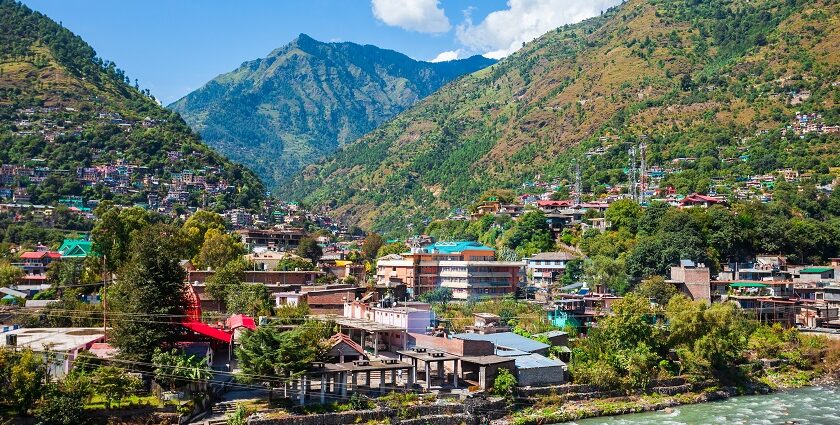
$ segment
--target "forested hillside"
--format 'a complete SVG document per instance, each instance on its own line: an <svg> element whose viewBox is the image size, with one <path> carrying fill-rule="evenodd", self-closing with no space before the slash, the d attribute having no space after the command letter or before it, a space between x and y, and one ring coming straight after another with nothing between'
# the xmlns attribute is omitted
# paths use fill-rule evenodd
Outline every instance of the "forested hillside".
<svg viewBox="0 0 840 425"><path fill-rule="evenodd" d="M168 107L176 111L213 147L235 161L252 167L268 186L332 152L340 146L358 138L459 76L486 67L496 61L479 56L442 63L431 63L413 60L403 54L369 45L350 43L324 43L302 34L289 44L270 53L267 57L243 63L237 70L219 76Z"/></svg>
<svg viewBox="0 0 840 425"><path fill-rule="evenodd" d="M280 186L282 194L314 204L331 205L336 215L378 230L405 231L407 223L422 229L422 219L444 216L454 208L471 204L479 193L493 187L520 188L539 176L543 181L570 176L571 160L580 160L584 190L599 193L626 180L627 148L645 138L648 145L648 164L660 167L680 163L662 182L682 192L708 192L714 183L738 181L749 175L788 167L813 174L818 179L826 177L830 167L838 166L838 133L804 131L797 111L828 128L840 123L840 2L833 0L630 0L598 17L551 31L497 64L448 85L388 123Z"/></svg>
<svg viewBox="0 0 840 425"><path fill-rule="evenodd" d="M143 90L113 63L97 57L95 51L79 37L47 17L11 0L0 0L0 161L3 165L0 198L13 198L18 202L52 203L71 196L80 196L84 199L111 199L121 203L175 202L183 206L205 206L221 210L229 207L253 205L263 196L262 185L255 175L242 166L230 162L206 146L177 114L160 107L148 91ZM169 197L178 186L176 199Z"/></svg>

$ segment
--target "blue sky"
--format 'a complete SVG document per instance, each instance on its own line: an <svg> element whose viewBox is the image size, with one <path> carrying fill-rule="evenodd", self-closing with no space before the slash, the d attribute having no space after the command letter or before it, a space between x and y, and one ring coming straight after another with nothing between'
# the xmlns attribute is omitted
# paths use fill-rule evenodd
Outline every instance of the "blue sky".
<svg viewBox="0 0 840 425"><path fill-rule="evenodd" d="M220 74L232 70L245 61L261 57L304 33L323 41L349 41L392 49L422 60L444 60L481 54L501 59L520 45L559 25L580 21L616 4L619 0L258 0L243 1L211 0L22 0L26 5L58 21L90 43L101 57L113 61L144 88L148 88L165 104L175 101Z"/></svg>

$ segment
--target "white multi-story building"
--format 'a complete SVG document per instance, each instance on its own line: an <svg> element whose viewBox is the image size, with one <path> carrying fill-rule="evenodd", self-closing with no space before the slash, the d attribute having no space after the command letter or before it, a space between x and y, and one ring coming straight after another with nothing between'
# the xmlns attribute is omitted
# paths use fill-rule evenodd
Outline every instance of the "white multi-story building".
<svg viewBox="0 0 840 425"><path fill-rule="evenodd" d="M544 288L562 276L566 269L568 262L579 258L566 252L543 252L526 259L526 272L529 284L540 288Z"/></svg>

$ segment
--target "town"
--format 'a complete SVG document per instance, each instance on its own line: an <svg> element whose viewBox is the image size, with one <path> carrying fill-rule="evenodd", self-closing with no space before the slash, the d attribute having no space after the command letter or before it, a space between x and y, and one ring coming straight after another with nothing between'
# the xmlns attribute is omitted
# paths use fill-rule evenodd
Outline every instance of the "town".
<svg viewBox="0 0 840 425"><path fill-rule="evenodd" d="M678 385L685 373L661 371L642 383L627 383L618 369L613 378L591 376L576 353L600 337L616 314L652 315L670 321L679 303L735 308L727 313L756 324L753 334L796 331L816 340L840 334L840 258L803 253L799 256L732 248L734 254L684 256L677 250L655 265L652 258L634 258L634 251L610 255L631 227L635 233L668 215L674 222L710 214L730 215L745 202L761 201L658 190L655 178L637 180L635 193L579 194L580 185L524 185L523 192L544 186L545 193L515 195L510 191L494 190L461 213L428 224L427 233L396 241L354 230L293 203L265 202L261 214L237 208L221 215L196 208L192 214L173 217L147 206L117 206L105 201L94 210L75 207L72 212L95 220L89 230L50 246L8 244L10 261L3 266L3 343L5 348L44 354L44 373L54 379L72 380L86 369L92 380L122 379L129 391L107 394L93 383L91 392L111 406L144 404L187 420L252 415L252 419L348 410L370 409L379 401L427 415L428 400L453 400L488 393L485 409L496 409L505 417L507 397L532 400L559 391L571 394L589 387L607 389ZM120 282L167 270L170 285L154 288ZM276 355L292 357L280 365L256 360L269 354L257 339L277 340ZM131 333L161 325L157 346L132 339ZM800 174L782 169L765 180L804 183ZM763 339L741 349L768 356ZM150 264L148 249L163 249L163 264ZM474 416L457 404L442 409L448 414ZM837 202L831 183L820 199ZM3 208L19 215L28 208L14 203ZM163 302L160 312L144 307L146 302ZM707 364L692 372L703 376L715 367ZM526 410L516 414L527 424L533 414ZM637 274L629 262L638 260L645 271ZM814 366L805 362L790 370L811 370ZM821 252L837 255L837 244ZM118 377L96 376L102 369ZM242 398L224 398L232 390ZM728 237L739 239L737 228Z"/></svg>

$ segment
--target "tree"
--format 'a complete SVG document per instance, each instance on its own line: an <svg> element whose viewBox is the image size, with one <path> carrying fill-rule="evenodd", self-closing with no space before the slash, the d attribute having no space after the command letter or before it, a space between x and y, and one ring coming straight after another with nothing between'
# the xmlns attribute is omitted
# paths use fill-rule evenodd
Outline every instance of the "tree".
<svg viewBox="0 0 840 425"><path fill-rule="evenodd" d="M225 227L224 219L220 214L205 210L198 210L185 221L181 228L181 235L184 245L187 258L191 258L198 254L199 249L203 246L206 234L210 229L214 229L224 233Z"/></svg>
<svg viewBox="0 0 840 425"><path fill-rule="evenodd" d="M621 199L610 204L605 213L605 218L611 225L614 230L626 229L635 234L638 228L639 220L642 216L642 210L638 203L630 199Z"/></svg>
<svg viewBox="0 0 840 425"><path fill-rule="evenodd" d="M113 328L111 337L123 356L134 360L149 361L154 349L168 343L173 342L181 336L179 323L185 312L186 300L184 281L185 273L179 262L178 257L172 254L177 250L173 229L165 226L149 226L136 234L133 240L131 250L132 254L127 263L120 271L119 278L106 294L106 302L111 310L119 314L109 316L109 323ZM141 317L154 317L154 320L137 320Z"/></svg>
<svg viewBox="0 0 840 425"><path fill-rule="evenodd" d="M365 238L362 243L361 250L363 257L369 260L374 260L377 258L377 254L380 249L384 244L384 240L379 234L375 233L369 233Z"/></svg>
<svg viewBox="0 0 840 425"><path fill-rule="evenodd" d="M314 264L317 264L321 257L323 253L321 248L314 239L307 237L303 237L300 241L298 246L296 250L296 254L301 257L308 259Z"/></svg>
<svg viewBox="0 0 840 425"><path fill-rule="evenodd" d="M292 271L299 270L304 271L317 270L314 264L311 260L294 255L289 255L280 260L274 270L281 271Z"/></svg>
<svg viewBox="0 0 840 425"><path fill-rule="evenodd" d="M408 251L407 245L403 242L394 242L381 246L376 253L376 258L380 258L392 254L402 254Z"/></svg>
<svg viewBox="0 0 840 425"><path fill-rule="evenodd" d="M13 403L21 412L28 412L42 395L44 390L47 373L47 367L42 356L29 349L25 349L17 353L4 350L0 355L0 371L4 372L0 376L0 380L8 382L4 386L3 397L11 397L5 401Z"/></svg>
<svg viewBox="0 0 840 425"><path fill-rule="evenodd" d="M203 243L198 253L193 259L193 263L199 268L219 269L231 261L238 259L246 253L241 243L232 236L218 229L213 228L206 232Z"/></svg>
<svg viewBox="0 0 840 425"><path fill-rule="evenodd" d="M101 366L95 371L91 377L94 391L105 399L107 408L110 409L114 401L119 402L128 395L140 388L141 382L137 377L130 375L124 370L115 366Z"/></svg>
<svg viewBox="0 0 840 425"><path fill-rule="evenodd" d="M629 289L629 282L625 270L624 258L612 259L606 256L600 255L585 260L583 273L585 281L594 287L599 287L606 288L619 295L623 295Z"/></svg>
<svg viewBox="0 0 840 425"><path fill-rule="evenodd" d="M192 355L188 356L176 349L169 351L164 351L157 348L152 357L152 362L154 366L155 380L162 384L168 386L172 391L189 383L206 381L212 378L212 371L207 363L206 359Z"/></svg>
<svg viewBox="0 0 840 425"><path fill-rule="evenodd" d="M228 295L239 290L243 283L244 277L244 271L247 266L245 259L240 258L229 262L219 269L218 269L206 280L206 291L212 298L220 303L227 300Z"/></svg>
<svg viewBox="0 0 840 425"><path fill-rule="evenodd" d="M262 326L252 331L246 331L240 342L236 355L242 370L241 380L248 382L253 381L255 376L263 377L260 381L277 383L297 378L305 372L315 360L322 359L327 350L323 340L330 335L331 326L322 322L308 321L292 330L284 332L270 326Z"/></svg>
<svg viewBox="0 0 840 425"><path fill-rule="evenodd" d="M561 284L565 286L573 284L579 282L583 274L583 261L579 259L573 259L566 262L566 267L562 275L561 280Z"/></svg>
<svg viewBox="0 0 840 425"><path fill-rule="evenodd" d="M133 236L136 232L152 223L159 222L159 218L139 207L121 208L109 203L104 203L96 209L95 214L99 218L91 233L94 251L105 258L106 266L109 271L116 271L131 255L130 249Z"/></svg>
<svg viewBox="0 0 840 425"><path fill-rule="evenodd" d="M87 376L72 375L53 385L45 394L43 399L38 402L35 411L35 417L37 425L70 425L85 424L89 422L84 410L85 404L92 394L90 380Z"/></svg>
<svg viewBox="0 0 840 425"><path fill-rule="evenodd" d="M540 211L529 211L522 216L509 230L505 232L501 239L502 246L516 250L516 253L524 257L553 249L554 243L551 237L551 233L544 213Z"/></svg>
<svg viewBox="0 0 840 425"><path fill-rule="evenodd" d="M678 294L679 290L674 285L667 283L663 277L659 276L653 276L642 281L635 290L635 292L644 297L649 299L657 304L661 306L666 306L672 297Z"/></svg>
<svg viewBox="0 0 840 425"><path fill-rule="evenodd" d="M22 269L16 267L5 261L0 262L0 287L5 287L7 288L16 286L21 278L24 277L25 274Z"/></svg>
<svg viewBox="0 0 840 425"><path fill-rule="evenodd" d="M420 301L433 304L440 304L446 306L453 298L453 292L451 288L445 287L438 287L430 291L424 293L419 296Z"/></svg>
<svg viewBox="0 0 840 425"><path fill-rule="evenodd" d="M250 316L271 315L271 302L267 288L262 284L250 284L244 283L235 288L236 290L229 292L226 299L227 312L233 314L244 314Z"/></svg>
<svg viewBox="0 0 840 425"><path fill-rule="evenodd" d="M499 371L494 381L492 391L493 395L504 397L507 399L512 399L517 385L517 378L507 369L501 368Z"/></svg>

